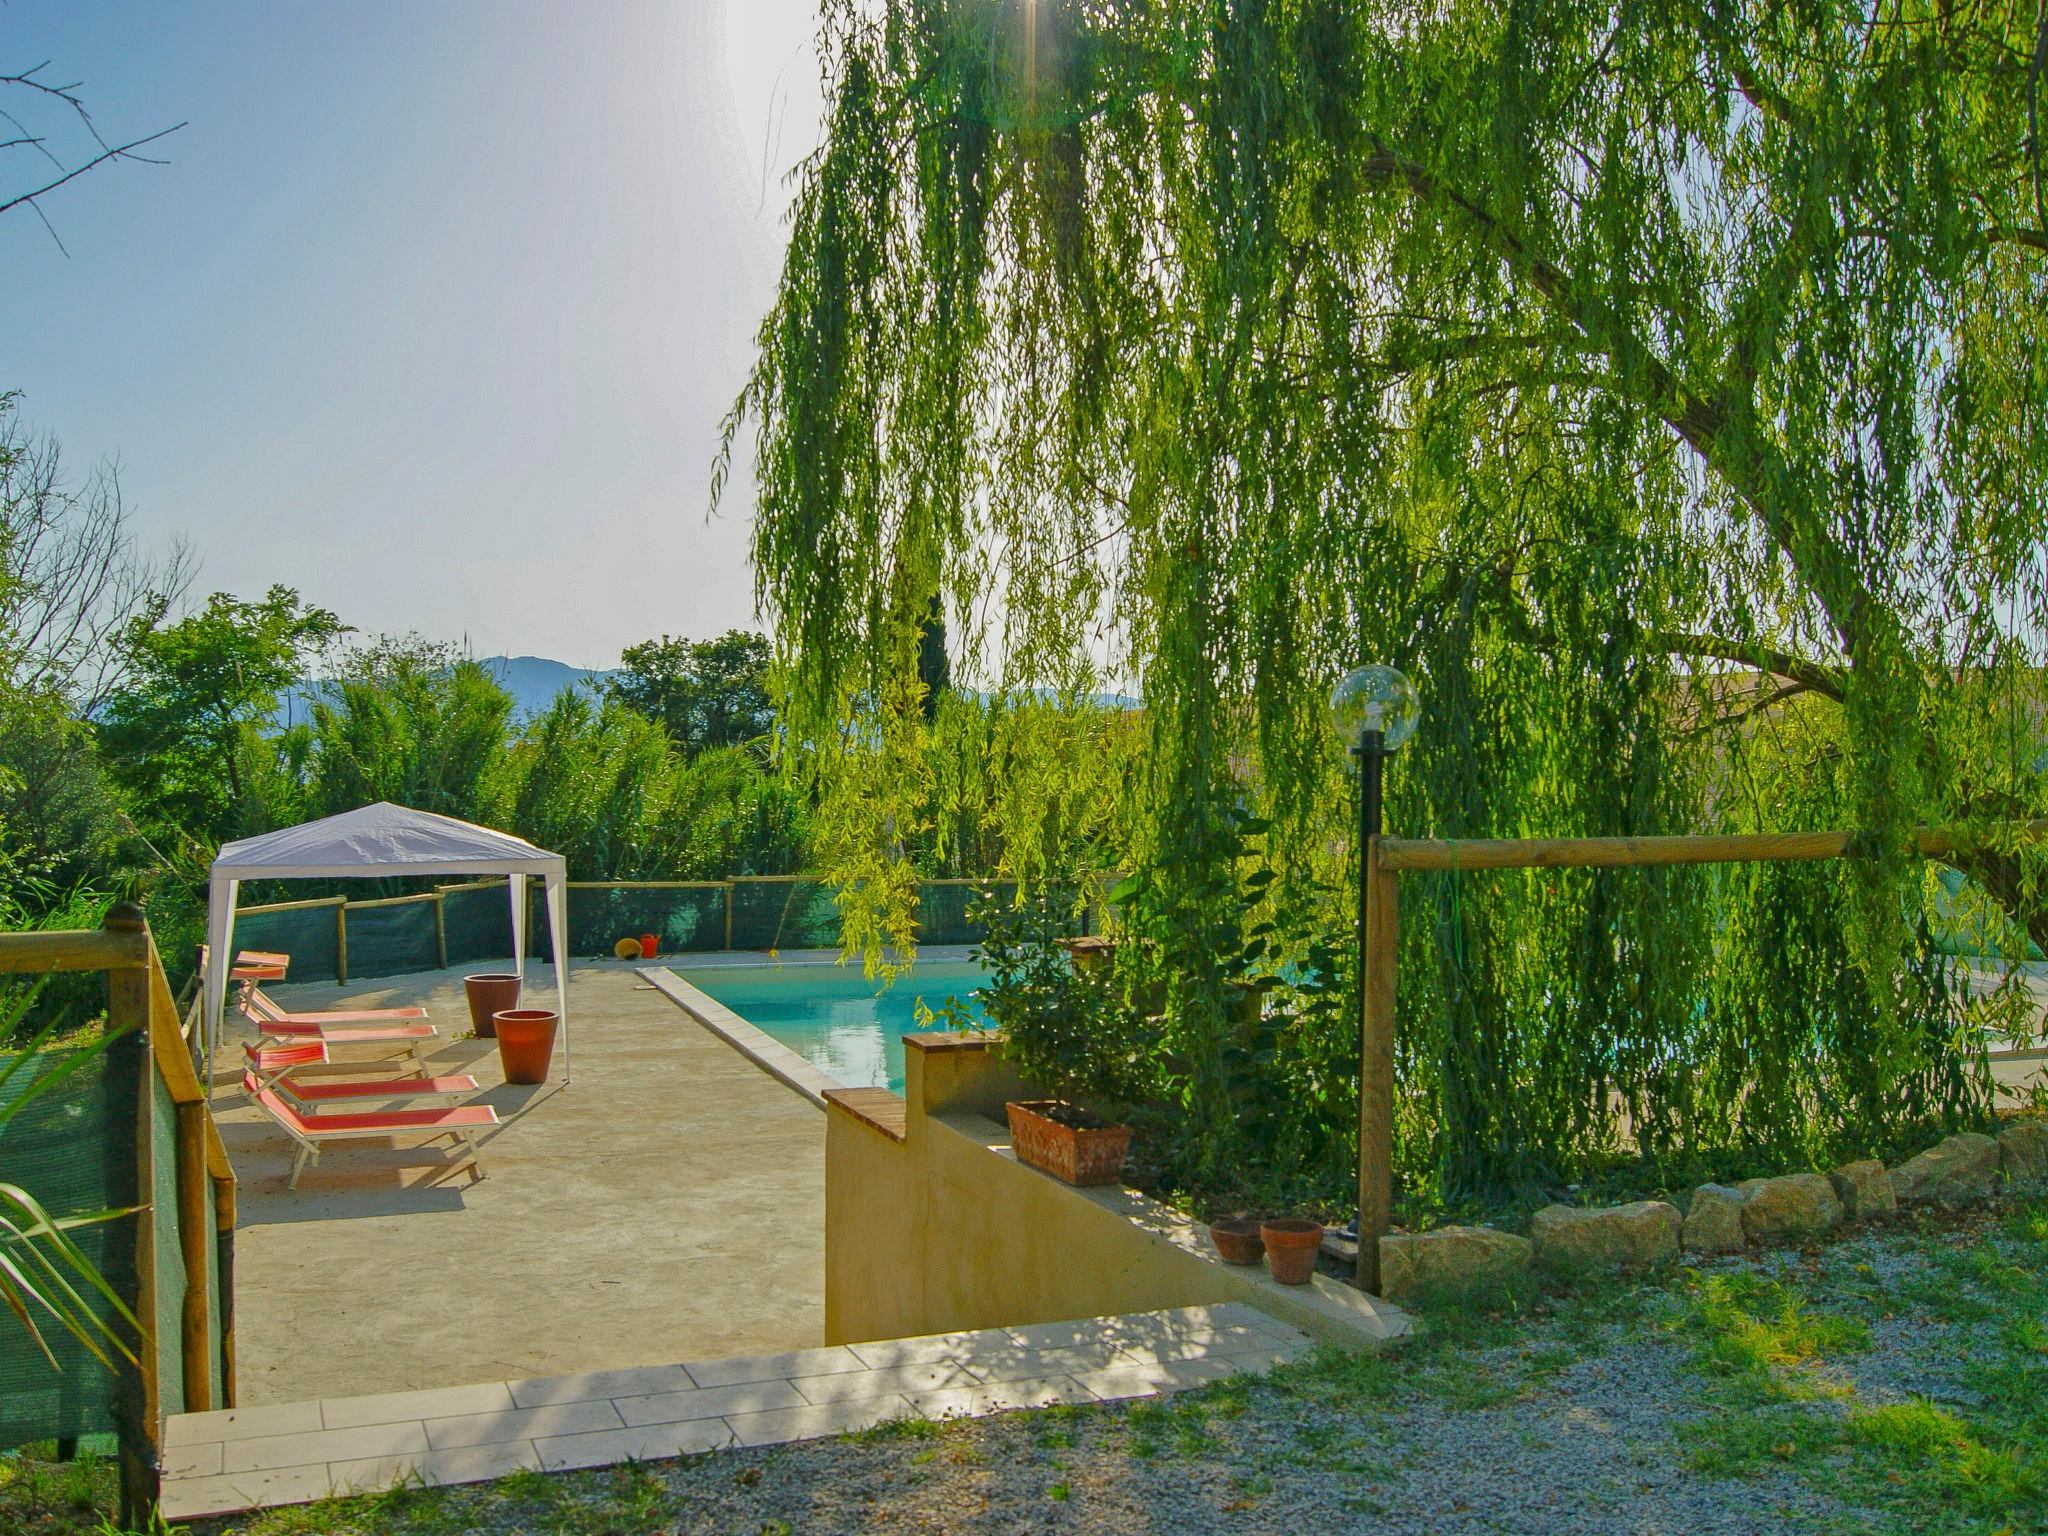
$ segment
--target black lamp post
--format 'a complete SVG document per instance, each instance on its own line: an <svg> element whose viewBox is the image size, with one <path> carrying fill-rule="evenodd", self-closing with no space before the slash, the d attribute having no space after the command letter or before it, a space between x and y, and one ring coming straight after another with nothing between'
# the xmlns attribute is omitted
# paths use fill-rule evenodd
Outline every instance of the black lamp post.
<svg viewBox="0 0 2048 1536"><path fill-rule="evenodd" d="M1420 719L1419 701L1410 680L1393 668L1374 665L1355 670L1338 683L1330 698L1331 721L1340 739L1347 742L1359 768L1359 882L1358 905L1359 1008L1357 1046L1360 1065L1360 1132L1362 1169L1369 1137L1382 1142L1380 1162L1390 1144L1390 1126L1367 1123L1366 1064L1368 1057L1368 942L1373 884L1367 860L1375 838L1383 832L1383 791L1385 758L1410 739ZM1366 1245L1377 1241L1379 1231L1367 1232L1364 1210L1352 1225L1364 1260ZM1376 1265L1361 1264L1361 1273L1377 1274Z"/></svg>
<svg viewBox="0 0 2048 1536"><path fill-rule="evenodd" d="M1363 978L1369 898L1369 885L1364 866L1365 854L1372 838L1380 835L1383 829L1383 791L1385 758L1388 752L1385 729L1369 727L1361 731L1351 751L1359 770L1359 824L1358 853L1360 868L1358 899L1358 936L1361 978ZM1361 1005L1359 1044L1363 1051L1364 1033L1361 979Z"/></svg>

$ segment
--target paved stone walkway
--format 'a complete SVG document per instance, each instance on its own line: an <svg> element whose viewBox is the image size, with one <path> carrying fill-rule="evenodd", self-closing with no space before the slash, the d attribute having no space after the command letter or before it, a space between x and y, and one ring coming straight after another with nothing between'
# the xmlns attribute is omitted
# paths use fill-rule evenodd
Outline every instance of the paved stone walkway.
<svg viewBox="0 0 2048 1536"><path fill-rule="evenodd" d="M174 1521L379 1490L405 1480L429 1485L486 1481L519 1469L554 1471L831 1436L902 1417L972 1417L1011 1408L1144 1397L1210 1382L1241 1371L1261 1371L1311 1348L1307 1336L1243 1304L1231 1304L559 1377L281 1404L172 1417L165 1433L162 1514Z"/></svg>

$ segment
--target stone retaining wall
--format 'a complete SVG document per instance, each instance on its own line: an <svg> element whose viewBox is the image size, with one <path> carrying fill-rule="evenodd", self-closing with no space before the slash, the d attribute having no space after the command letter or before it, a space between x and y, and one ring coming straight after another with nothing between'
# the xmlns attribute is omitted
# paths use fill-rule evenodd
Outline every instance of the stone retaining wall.
<svg viewBox="0 0 2048 1536"><path fill-rule="evenodd" d="M2001 1181L2015 1185L2048 1184L2048 1118L2010 1121L1996 1138L1978 1133L1958 1133L1890 1170L1875 1160L1853 1162L1824 1175L1810 1171L1696 1187L1683 1210L1657 1199L1607 1207L1552 1205L1534 1213L1527 1238L1482 1227L1452 1226L1421 1233L1393 1233L1380 1240L1382 1294L1390 1300L1491 1289L1532 1268L1554 1276L1640 1268L1672 1260L1682 1253L1707 1256L1743 1251L1753 1246L1797 1245L1826 1239L1847 1224L1870 1220L1906 1207L1959 1207L1989 1198Z"/></svg>

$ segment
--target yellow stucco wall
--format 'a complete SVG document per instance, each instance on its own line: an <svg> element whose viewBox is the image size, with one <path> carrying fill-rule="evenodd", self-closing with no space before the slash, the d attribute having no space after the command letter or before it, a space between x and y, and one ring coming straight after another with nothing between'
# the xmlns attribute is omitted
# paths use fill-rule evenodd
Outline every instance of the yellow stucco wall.
<svg viewBox="0 0 2048 1536"><path fill-rule="evenodd" d="M1010 1157L1002 1102L1033 1095L984 1037L910 1036L903 1137L900 1141L836 1102L827 1109L825 1334L831 1342L851 1342L1243 1300L1325 1337L1356 1345L1370 1345L1406 1326L1398 1313L1322 1277L1308 1288L1277 1287L1262 1270L1224 1267L1196 1223L1121 1189L1076 1190Z"/></svg>

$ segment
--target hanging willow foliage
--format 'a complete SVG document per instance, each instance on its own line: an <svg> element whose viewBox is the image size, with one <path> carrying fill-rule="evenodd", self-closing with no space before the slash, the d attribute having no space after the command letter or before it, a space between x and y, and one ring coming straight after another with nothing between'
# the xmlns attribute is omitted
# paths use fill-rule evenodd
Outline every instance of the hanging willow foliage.
<svg viewBox="0 0 2048 1536"><path fill-rule="evenodd" d="M1144 716L1120 858L1151 872L1188 1104L1232 1158L1229 1092L1204 1066L1228 1023L1214 936L1220 868L1252 857L1277 873L1274 898L1341 886L1348 781L1321 707L1332 679L1362 659L1394 662L1419 680L1426 722L1390 778L1389 825L1437 835L1536 835L1843 824L1869 829L1854 871L1440 883L1411 906L1402 1012L1405 1167L1457 1188L1536 1156L1548 1174L1630 1129L1658 1144L1777 1144L1856 1114L1963 1113L1983 1087L1933 1084L1954 1052L1900 835L1914 821L1985 827L1958 865L2040 943L2048 938L2036 861L1988 829L2043 808L2040 665L2048 591L2048 218L2038 126L2048 13L2008 4L1712 0L827 0L828 137L803 172L782 283L725 444L756 428L758 595L780 646L789 715L837 796L841 873L867 894L868 934L904 936L901 828L930 820L942 757L916 683L922 620L941 593L967 678L997 692L1135 686ZM1048 805L1099 770L1062 752L1020 759L1003 793ZM1744 1097L1762 1040L1771 1060L1823 1063L1780 1096ZM1852 1053L1886 1064L1853 1090L1828 1075ZM1852 982L1857 995L1818 1025L1813 1000ZM1267 825L1247 849L1237 815L1249 803Z"/></svg>

